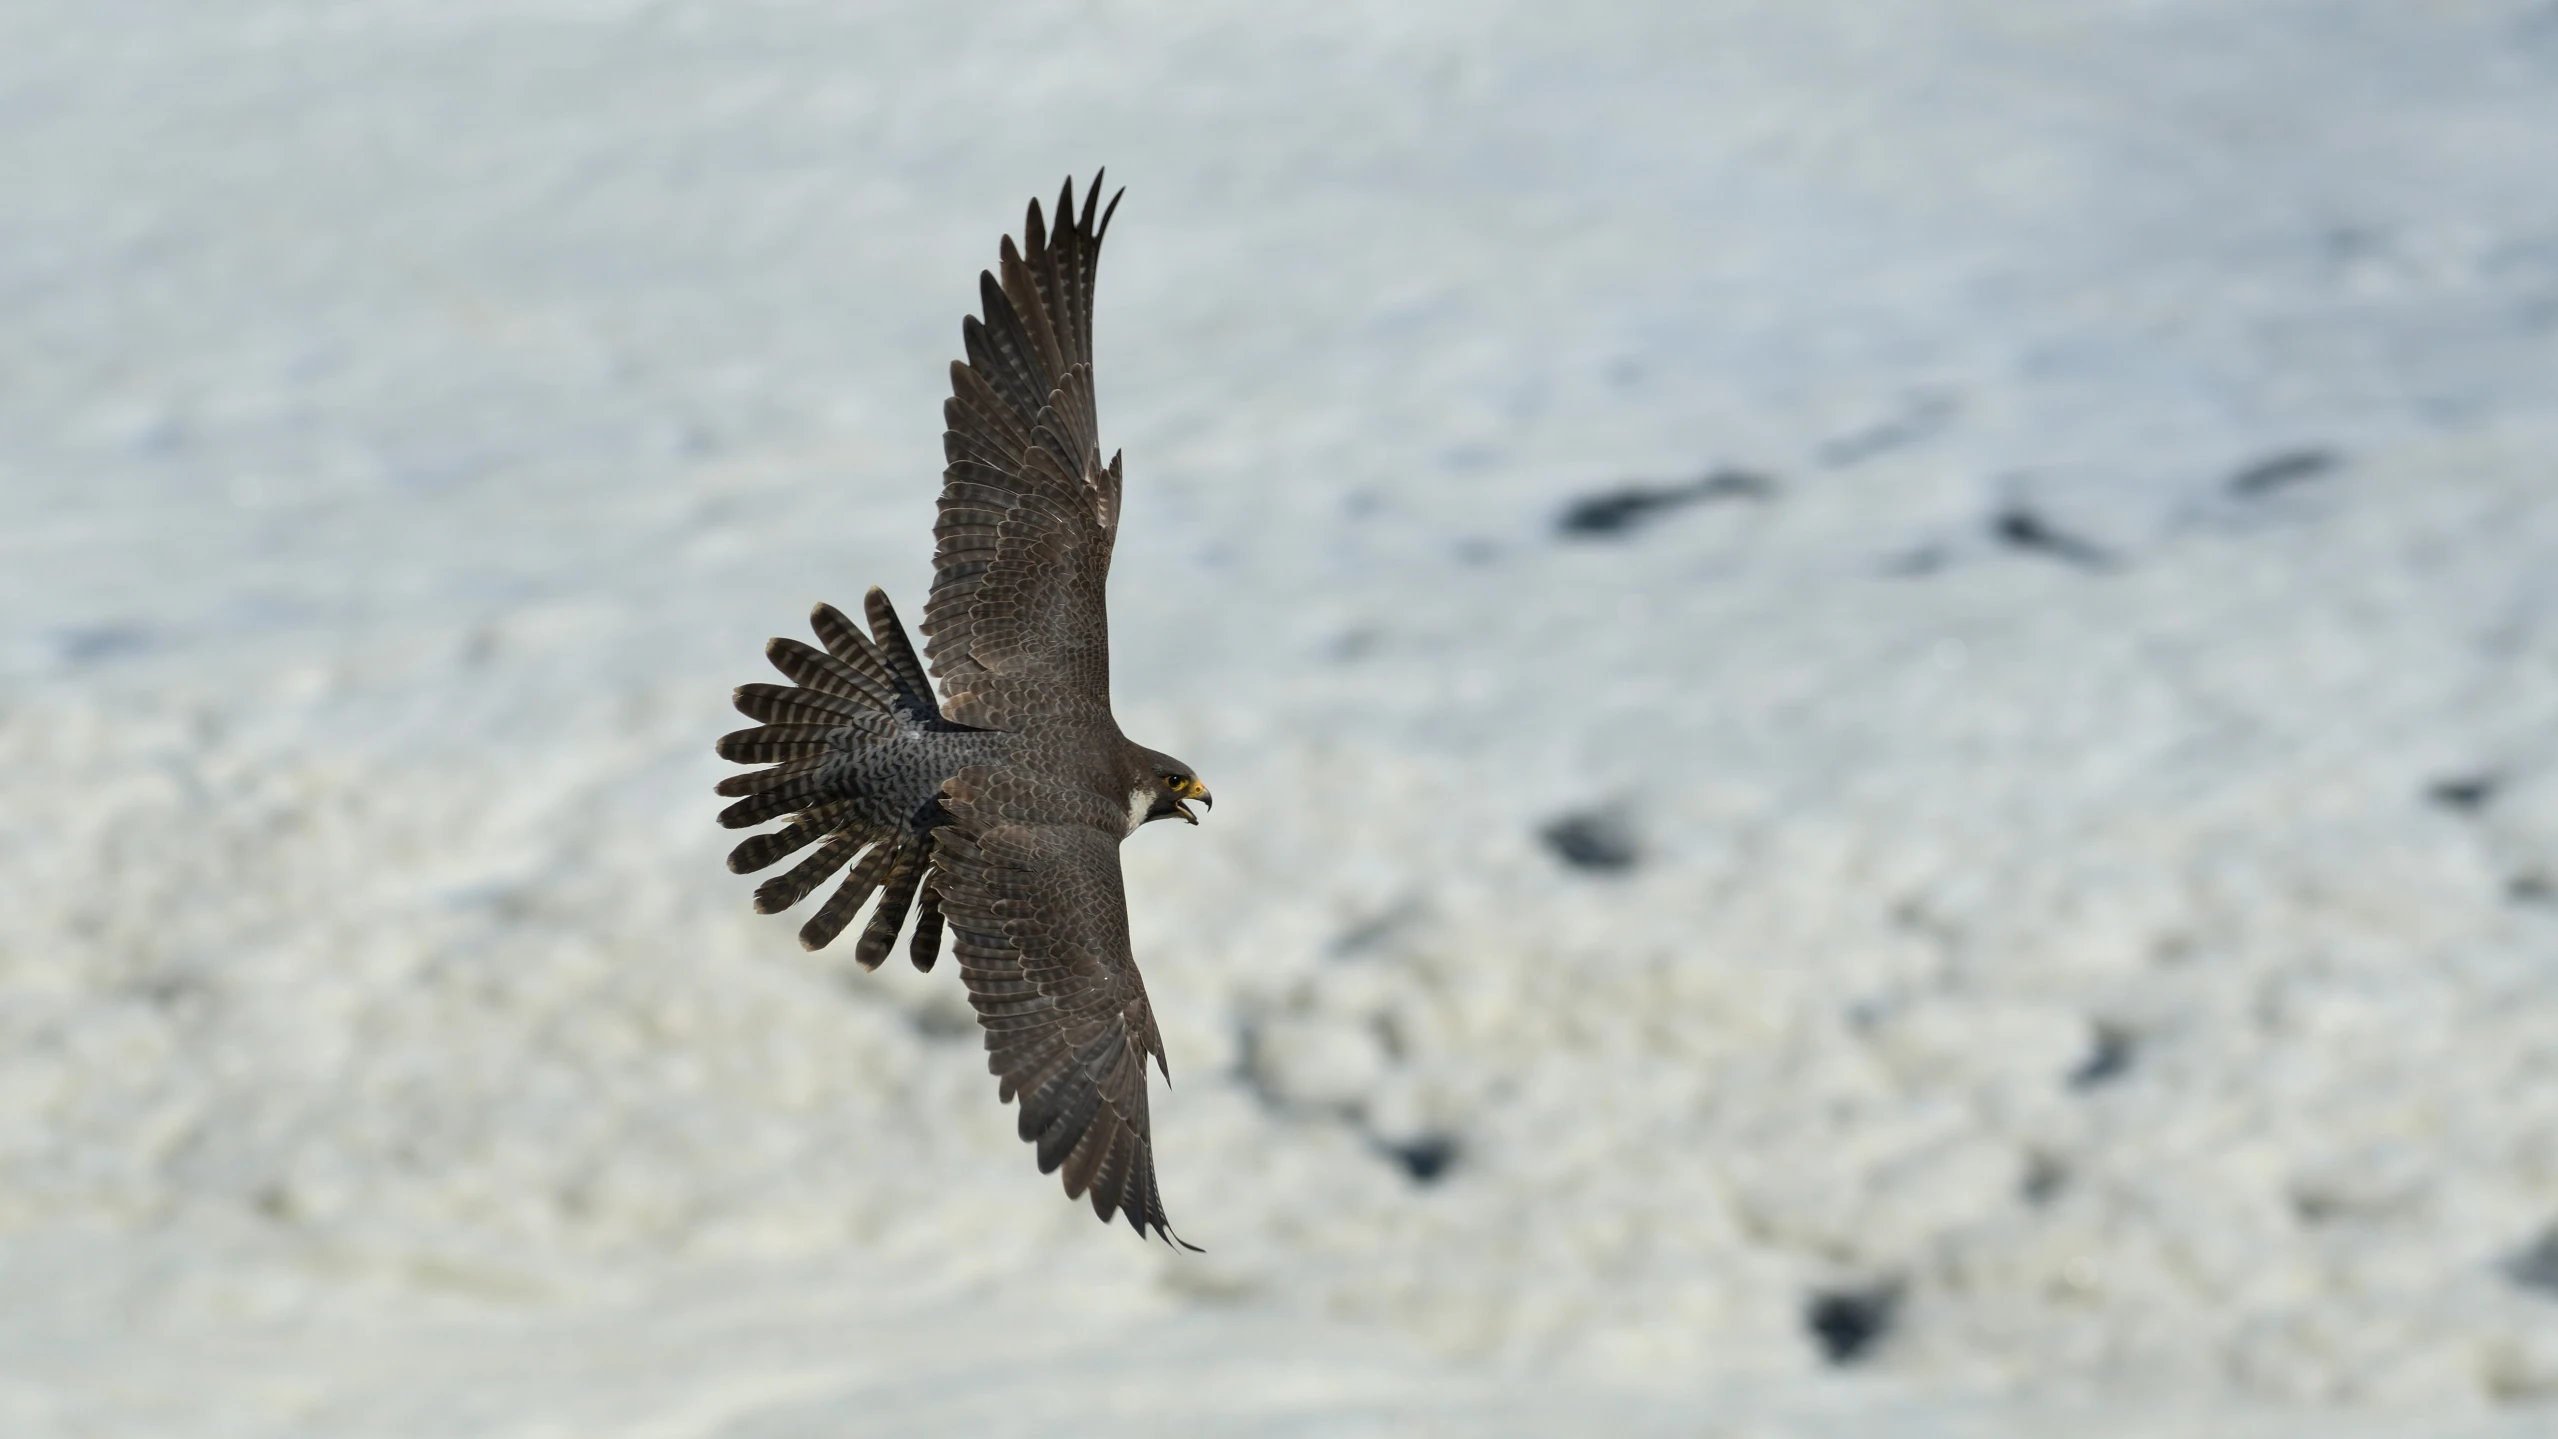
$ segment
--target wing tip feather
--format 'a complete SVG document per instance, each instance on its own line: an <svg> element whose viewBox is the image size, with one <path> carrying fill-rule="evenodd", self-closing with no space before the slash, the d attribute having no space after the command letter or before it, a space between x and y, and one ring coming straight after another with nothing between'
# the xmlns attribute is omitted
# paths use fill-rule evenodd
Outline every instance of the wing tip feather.
<svg viewBox="0 0 2558 1439"><path fill-rule="evenodd" d="M1126 191L1124 186L1113 194L1103 211L1099 225L1092 232L1093 245L1097 248L1105 237L1113 216ZM1096 172L1094 189L1096 194L1099 190L1100 172Z"/></svg>

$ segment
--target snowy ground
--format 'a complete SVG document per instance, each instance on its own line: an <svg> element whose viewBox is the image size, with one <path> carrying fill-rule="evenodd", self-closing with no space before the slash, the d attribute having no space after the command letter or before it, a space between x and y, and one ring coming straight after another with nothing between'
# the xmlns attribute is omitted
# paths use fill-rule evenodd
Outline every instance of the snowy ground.
<svg viewBox="0 0 2558 1439"><path fill-rule="evenodd" d="M838 1435L850 1433L2533 1434L2558 1422L2558 172L2558 8L2530 3L2005 3L1446 7L946 6L443 0L354 5L23 0L0 10L0 1304L0 1431L13 1435ZM1129 187L1102 278L1101 408L1131 474L1116 586L1119 710L1132 734L1199 762L1220 800L1208 824L1130 843L1132 915L1177 1080L1155 1107L1166 1202L1204 1258L1151 1250L1064 1201L1010 1134L949 973L844 976L751 912L710 820L727 692L815 599L924 593L942 378L975 277L1027 197L1100 162ZM1726 471L1683 504L1583 503Z"/></svg>

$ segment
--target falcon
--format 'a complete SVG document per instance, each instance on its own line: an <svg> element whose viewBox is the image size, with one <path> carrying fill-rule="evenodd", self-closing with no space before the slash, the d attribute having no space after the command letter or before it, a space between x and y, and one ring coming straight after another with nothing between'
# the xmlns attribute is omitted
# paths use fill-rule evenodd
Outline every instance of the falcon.
<svg viewBox="0 0 2558 1439"><path fill-rule="evenodd" d="M1211 796L1189 764L1126 739L1111 712L1105 587L1123 493L1121 456L1099 452L1090 352L1097 255L1119 197L1096 213L1100 173L1078 211L1071 177L1059 195L1053 226L1031 201L1019 244L1004 238L997 270L980 274L980 314L962 321L966 360L952 362L932 584L920 622L935 689L882 589L866 594L867 635L834 606L817 604L810 619L817 645L775 637L765 653L789 684L749 683L734 691L735 708L760 723L718 741L722 758L762 767L722 781L724 827L788 823L745 839L728 857L730 871L749 874L809 852L754 893L758 913L786 911L851 867L798 932L807 950L827 947L877 895L852 955L867 971L885 960L912 912L911 962L932 970L947 932L998 1082L1043 1173L1061 1171L1068 1198L1088 1197L1096 1213L1178 1245L1159 1198L1148 1124L1147 1059L1169 1078L1164 1049L1131 949L1118 846L1148 822L1175 817L1194 823Z"/></svg>

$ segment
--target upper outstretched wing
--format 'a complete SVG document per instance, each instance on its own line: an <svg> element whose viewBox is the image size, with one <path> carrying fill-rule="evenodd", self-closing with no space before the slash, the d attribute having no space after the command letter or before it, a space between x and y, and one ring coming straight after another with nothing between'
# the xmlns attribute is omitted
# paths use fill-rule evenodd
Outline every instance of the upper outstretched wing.
<svg viewBox="0 0 2558 1439"><path fill-rule="evenodd" d="M1117 454L1105 464L1099 454L1091 372L1092 303L1099 248L1118 197L1096 217L1100 173L1078 216L1071 178L1059 196L1055 226L1045 225L1038 201L1030 203L1021 246L1003 240L998 273L981 273L982 316L963 322L967 361L952 363L952 397L945 404L945 481L936 528L935 580L920 624L950 719L983 728L1016 728L1023 719L1072 709L1108 707L1108 638L1104 590L1119 511L1121 475Z"/></svg>
<svg viewBox="0 0 2558 1439"><path fill-rule="evenodd" d="M1162 1067L1163 1047L1131 952L1116 838L1088 824L1015 823L1004 819L991 793L1005 782L973 767L946 783L943 802L952 822L935 831L936 886L959 966L981 1024L1002 1100L1020 1103L1018 1133L1035 1146L1042 1173L1061 1169L1069 1198L1086 1194L1105 1223L1116 1215L1177 1245L1160 1202L1152 1159L1144 1066L1149 1055Z"/></svg>

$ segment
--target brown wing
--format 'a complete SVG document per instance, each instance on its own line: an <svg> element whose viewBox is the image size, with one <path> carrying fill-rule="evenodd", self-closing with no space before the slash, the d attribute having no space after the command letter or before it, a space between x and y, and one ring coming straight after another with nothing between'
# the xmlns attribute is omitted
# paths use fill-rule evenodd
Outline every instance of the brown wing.
<svg viewBox="0 0 2558 1439"><path fill-rule="evenodd" d="M1060 195L1053 228L1031 202L1020 247L1003 240L998 273L981 273L982 316L963 321L967 361L952 364L952 398L945 403L945 481L936 528L935 578L921 625L950 720L985 728L1018 728L1021 720L1076 708L1108 709L1108 639L1104 591L1119 509L1120 459L1104 464L1098 452L1091 369L1092 299L1098 252L1117 198L1095 220L1099 173L1078 216L1071 178Z"/></svg>
<svg viewBox="0 0 2558 1439"><path fill-rule="evenodd" d="M953 820L936 831L936 891L1004 1100L1020 1104L1018 1134L1035 1146L1042 1173L1060 1170L1068 1197L1088 1196L1103 1221L1123 1214L1133 1227L1179 1245L1161 1206L1152 1159L1144 1065L1149 1054L1163 1066L1162 1046L1130 948L1116 838L1089 825L1016 823L997 818L986 770L971 768L946 785L944 803Z"/></svg>

